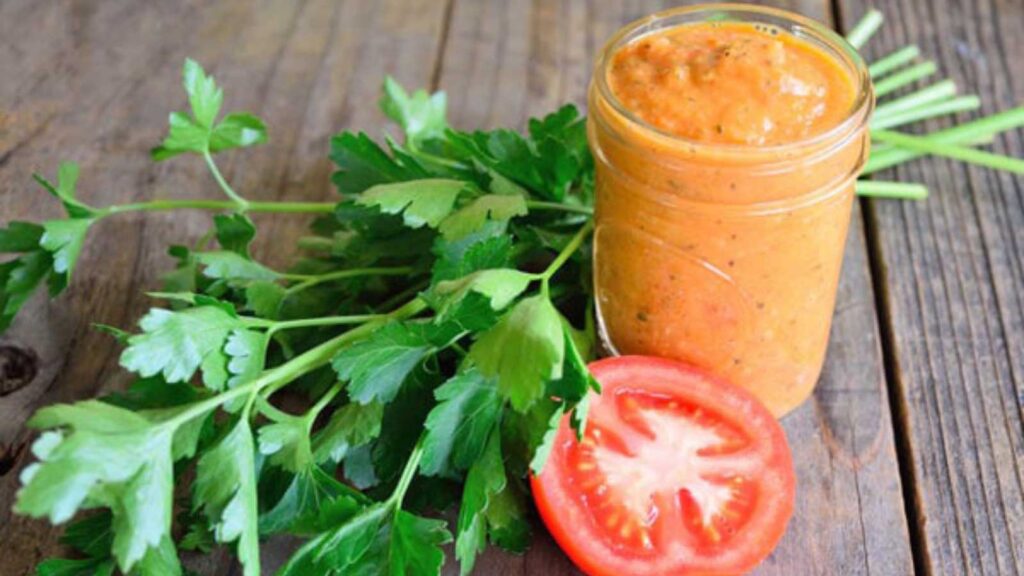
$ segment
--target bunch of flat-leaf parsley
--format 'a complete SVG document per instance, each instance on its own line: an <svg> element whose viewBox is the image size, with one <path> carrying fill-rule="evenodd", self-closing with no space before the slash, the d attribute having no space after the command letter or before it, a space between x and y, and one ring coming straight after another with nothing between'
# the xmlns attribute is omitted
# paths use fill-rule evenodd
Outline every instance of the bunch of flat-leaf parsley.
<svg viewBox="0 0 1024 576"><path fill-rule="evenodd" d="M55 183L35 178L65 205L69 217L40 224L14 222L0 232L0 251L20 254L0 268L0 305L4 326L44 279L54 295L66 286L88 230L101 219L126 211L216 209L212 231L194 247L171 247L177 266L165 276L165 286L133 335L104 326L125 345L119 364L139 377L125 394L41 409L29 424L44 431L32 448L39 461L25 469L15 511L63 524L84 509L101 509L68 526L65 539L83 558L46 560L39 574L181 574L177 548L205 551L222 544L231 545L248 576L260 575L259 539L280 533L301 536L306 542L279 571L280 575L355 574L438 575L444 560L442 546L453 539L446 521L430 518L459 503L454 552L466 574L488 541L516 552L526 548L529 533L524 475L543 466L553 429L566 412L582 428L588 390L597 385L584 368L595 344L588 285L592 168L583 121L571 105L530 124L527 137L508 130L467 133L446 126L444 94L408 93L387 80L381 108L404 129L405 140L380 146L364 134L341 133L331 141L340 203L251 202L233 189L216 167L216 152L265 142L266 130L259 118L238 112L221 116L223 92L198 64L188 60L183 72L191 113L172 113L168 136L151 154L158 161L186 153L203 157L226 200L163 200L98 208L76 199L77 166L64 163ZM318 212L311 235L300 241L306 255L286 271L273 270L253 259L248 248L256 233L249 212Z"/></svg>

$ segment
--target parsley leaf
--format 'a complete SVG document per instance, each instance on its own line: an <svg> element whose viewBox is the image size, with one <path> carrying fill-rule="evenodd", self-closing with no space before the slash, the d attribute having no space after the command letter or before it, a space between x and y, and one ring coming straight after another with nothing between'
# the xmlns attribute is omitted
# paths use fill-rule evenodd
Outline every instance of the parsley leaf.
<svg viewBox="0 0 1024 576"><path fill-rule="evenodd" d="M525 498L522 489L517 489L513 481L508 481L503 489L494 494L489 498L485 513L491 542L510 552L520 554L524 553L530 544L532 533L532 528L528 516L528 505L524 502Z"/></svg>
<svg viewBox="0 0 1024 576"><path fill-rule="evenodd" d="M15 222L7 230L0 229L0 247L8 247L5 251L20 251L24 253L16 259L0 264L0 332L9 326L20 309L51 270L52 259L48 253L40 249L20 250L26 240L34 236L40 238L43 233L42 227Z"/></svg>
<svg viewBox="0 0 1024 576"><path fill-rule="evenodd" d="M425 423L424 453L420 468L425 475L456 476L455 471L469 469L482 453L490 431L497 425L503 403L498 392L496 379L486 377L474 368L459 373L435 391L435 396L439 403L429 414Z"/></svg>
<svg viewBox="0 0 1024 576"><path fill-rule="evenodd" d="M506 221L518 216L522 216L528 213L526 201L521 195L512 195L488 194L476 198L469 204L448 216L440 223L439 230L444 238L451 240L457 240L481 229L489 220Z"/></svg>
<svg viewBox="0 0 1024 576"><path fill-rule="evenodd" d="M80 170L78 164L71 162L62 162L58 169L58 182L56 186L39 174L33 174L34 180L62 203L66 211L71 218L83 218L88 219L99 215L99 211L94 208L83 203L76 198L76 188Z"/></svg>
<svg viewBox="0 0 1024 576"><path fill-rule="evenodd" d="M369 550L379 532L387 528L388 518L393 512L391 502L371 505L340 525L310 541L291 557L289 561L278 571L278 576L302 576L338 574L346 574L345 570L353 564Z"/></svg>
<svg viewBox="0 0 1024 576"><path fill-rule="evenodd" d="M354 573L368 576L378 574L382 571L391 574L403 574L431 576L440 574L445 556L442 546L453 540L443 520L428 519L400 510L395 515L388 532L387 526L382 530L368 554L353 567Z"/></svg>
<svg viewBox="0 0 1024 576"><path fill-rule="evenodd" d="M274 507L260 516L259 527L261 534L289 533L299 535L316 535L348 520L358 513L362 506L353 495L353 490L339 482L318 467L312 467L307 470L293 476L291 482Z"/></svg>
<svg viewBox="0 0 1024 576"><path fill-rule="evenodd" d="M227 383L229 387L233 387L256 378L263 371L265 362L265 353L268 337L266 333L249 330L236 329L231 332L224 346L224 353L229 357L227 369L230 376Z"/></svg>
<svg viewBox="0 0 1024 576"><path fill-rule="evenodd" d="M487 525L486 514L493 496L506 488L506 479L501 451L500 434L495 431L490 433L485 448L471 467L467 477L458 519L458 533L456 543L456 556L461 564L461 575L466 576L472 571L476 558L486 546Z"/></svg>
<svg viewBox="0 0 1024 576"><path fill-rule="evenodd" d="M217 241L223 249L236 253L245 258L250 258L249 247L256 234L256 227L247 215L239 213L214 215L214 219Z"/></svg>
<svg viewBox="0 0 1024 576"><path fill-rule="evenodd" d="M451 327L416 322L388 323L368 337L339 352L332 361L332 366L342 380L349 381L349 395L355 401L365 404L375 401L389 402L394 399L407 376L431 353L452 338Z"/></svg>
<svg viewBox="0 0 1024 576"><path fill-rule="evenodd" d="M332 181L343 195L362 192L375 185L413 180L428 177L428 173L418 164L400 163L387 154L384 150L364 133L355 134L346 132L332 138L330 158L339 168L332 176Z"/></svg>
<svg viewBox="0 0 1024 576"><path fill-rule="evenodd" d="M43 228L36 224L19 221L12 221L7 228L0 228L0 253L22 253L34 251L38 249L40 240L44 232Z"/></svg>
<svg viewBox="0 0 1024 576"><path fill-rule="evenodd" d="M63 559L51 559L43 560L36 568L36 576L113 576L116 565L113 560L105 558Z"/></svg>
<svg viewBox="0 0 1024 576"><path fill-rule="evenodd" d="M36 568L36 576L93 576L98 575L109 576L113 574L116 567L116 562L111 555L113 540L112 515L109 511L103 511L69 523L60 539L61 544L74 549L86 557L81 559L50 558L39 563Z"/></svg>
<svg viewBox="0 0 1024 576"><path fill-rule="evenodd" d="M197 265L192 256L192 252L187 247L179 245L172 245L168 250L168 255L177 260L175 267L172 271L162 274L163 288L165 292L178 293L189 293L197 291Z"/></svg>
<svg viewBox="0 0 1024 576"><path fill-rule="evenodd" d="M221 107L223 100L223 91L217 87L213 78L207 75L200 65L192 59L186 59L183 69L183 82L196 123L206 128L212 127Z"/></svg>
<svg viewBox="0 0 1024 576"><path fill-rule="evenodd" d="M307 470L313 463L313 458L310 435L310 422L302 417L288 416L279 419L275 422L262 426L258 432L258 440L259 452L264 455L270 456L270 462L292 472L298 473Z"/></svg>
<svg viewBox="0 0 1024 576"><path fill-rule="evenodd" d="M464 298L471 291L476 292L486 297L494 310L500 310L506 307L516 298L525 291L533 279L532 275L515 270L505 268L499 269L482 270L470 274L460 279L441 282L435 287L435 293L439 295L443 303L439 309L442 314Z"/></svg>
<svg viewBox="0 0 1024 576"><path fill-rule="evenodd" d="M245 309L253 312L256 316L268 319L278 319L281 305L287 293L285 288L272 281L253 281L245 287Z"/></svg>
<svg viewBox="0 0 1024 576"><path fill-rule="evenodd" d="M245 576L260 576L258 516L257 509L255 449L252 433L246 418L240 418L220 441L200 458L197 465L193 499L195 509L203 509L210 520L217 541L223 543L238 541L237 550L238 556L243 565Z"/></svg>
<svg viewBox="0 0 1024 576"><path fill-rule="evenodd" d="M30 426L47 429L60 428L43 433L33 446L33 453L41 460L24 470L15 508L20 513L36 517L47 516L54 523L65 522L82 506L100 504L113 510L113 536L112 549L121 569L126 572L139 562L151 547L159 546L163 538L169 534L172 517L173 468L172 445L176 428L152 421L137 413L97 401L86 401L71 405L57 405L42 409L30 421Z"/></svg>
<svg viewBox="0 0 1024 576"><path fill-rule="evenodd" d="M183 68L183 84L189 99L191 116L181 112L172 112L169 117L169 132L162 144L150 151L154 160L161 161L183 153L207 154L231 148L246 147L265 142L267 138L266 127L260 119L250 114L242 113L228 114L221 122L216 123L223 101L223 92L216 84L212 76L208 76L199 64L187 58Z"/></svg>
<svg viewBox="0 0 1024 576"><path fill-rule="evenodd" d="M204 267L203 272L204 276L216 279L254 281L272 281L281 277L278 273L236 252L224 250L224 251L199 252L193 254L194 259Z"/></svg>
<svg viewBox="0 0 1024 576"><path fill-rule="evenodd" d="M0 252L22 254L17 258L0 264L0 333L8 327L17 313L44 279L48 280L50 294L54 297L66 288L73 268L81 251L84 238L90 226L100 215L99 211L80 202L74 197L79 170L77 164L65 162L61 164L58 176L58 184L54 185L38 174L33 175L37 182L63 203L71 219L46 221L42 226L24 222L11 222L7 229L0 229Z"/></svg>
<svg viewBox="0 0 1024 576"><path fill-rule="evenodd" d="M499 389L502 395L509 400L516 410L523 412L542 397L548 380L561 378L565 344L562 329L561 317L548 298L542 295L531 297L521 301L490 330L482 335L472 347L469 356L484 375L498 375Z"/></svg>
<svg viewBox="0 0 1024 576"><path fill-rule="evenodd" d="M566 105L558 111L540 120L530 121L530 137L526 138L511 130L499 129L488 132L465 133L452 130L446 131L446 138L456 154L480 163L487 168L525 187L538 196L556 201L565 199L573 183L581 178L592 166L592 160L586 145L585 122L573 105Z"/></svg>
<svg viewBox="0 0 1024 576"><path fill-rule="evenodd" d="M383 414L383 406L375 401L365 405L357 402L351 402L335 411L326 426L315 435L313 442L315 459L319 464L330 461L341 462L352 448L364 445L377 437L380 433Z"/></svg>
<svg viewBox="0 0 1024 576"><path fill-rule="evenodd" d="M383 112L400 126L409 141L419 141L425 139L440 137L447 126L446 115L446 97L443 92L429 93L424 90L419 90L410 95L390 76L385 78L380 105Z"/></svg>
<svg viewBox="0 0 1024 576"><path fill-rule="evenodd" d="M535 474L540 474L543 470L554 444L554 440L557 434L558 428L565 413L565 409L564 405L559 405L552 414L546 425L540 444L535 448L533 457L530 462L530 469Z"/></svg>
<svg viewBox="0 0 1024 576"><path fill-rule="evenodd" d="M40 246L46 250L52 253L54 273L64 274L69 278L82 248L86 234L94 220L90 219L70 219L66 220L54 220L45 222L43 226L45 231L40 240Z"/></svg>
<svg viewBox="0 0 1024 576"><path fill-rule="evenodd" d="M438 575L444 560L442 545L452 541L443 521L423 518L401 510L393 511L392 506L387 503L374 505L339 527L311 541L296 553L280 571L278 576L311 576L340 574L362 576L374 576L381 574L420 576Z"/></svg>
<svg viewBox="0 0 1024 576"><path fill-rule="evenodd" d="M221 390L228 379L227 360L222 348L233 330L244 328L245 324L239 317L218 306L198 306L178 311L153 308L142 319L139 324L144 332L128 338L129 345L120 356L121 366L144 377L162 374L167 383L185 382L191 379L198 369L202 368L204 384L212 390Z"/></svg>
<svg viewBox="0 0 1024 576"><path fill-rule="evenodd" d="M416 181L377 185L365 191L356 201L363 206L376 206L383 212L389 214L401 214L405 225L412 228L418 228L426 225L435 229L453 211L457 197L466 189L466 183L458 180L432 179L421 179Z"/></svg>
<svg viewBox="0 0 1024 576"><path fill-rule="evenodd" d="M502 235L490 235L485 232L481 238L474 238L475 235L453 242L439 238L434 247L436 258L432 272L432 279L435 284L447 280L453 280L461 278L479 270L507 267L511 259L512 243L509 237L503 234L504 228L493 231Z"/></svg>
<svg viewBox="0 0 1024 576"><path fill-rule="evenodd" d="M563 400L567 408L572 407L570 422L581 441L585 432L586 414L589 407L589 391L600 392L600 385L587 369L586 363L573 335L574 330L567 322L563 322L566 352L562 372L562 377L549 383L548 390L549 394Z"/></svg>

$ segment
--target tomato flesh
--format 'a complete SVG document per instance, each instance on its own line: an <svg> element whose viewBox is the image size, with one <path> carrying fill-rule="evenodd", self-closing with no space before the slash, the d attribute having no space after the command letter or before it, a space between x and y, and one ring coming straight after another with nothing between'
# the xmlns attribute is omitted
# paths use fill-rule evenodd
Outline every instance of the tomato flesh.
<svg viewBox="0 0 1024 576"><path fill-rule="evenodd" d="M532 479L533 491L541 516L556 540L576 564L591 576L619 576L744 573L766 558L783 534L793 508L795 481L789 450L781 426L757 400L741 389L682 364L660 359L628 356L597 361L589 367L603 388L602 395L592 398L584 440L578 441L567 420L562 422L544 472Z"/></svg>

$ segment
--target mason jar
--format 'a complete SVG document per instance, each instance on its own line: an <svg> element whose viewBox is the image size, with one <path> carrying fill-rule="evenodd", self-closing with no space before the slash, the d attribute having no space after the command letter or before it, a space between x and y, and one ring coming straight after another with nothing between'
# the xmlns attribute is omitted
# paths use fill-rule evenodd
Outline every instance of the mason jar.
<svg viewBox="0 0 1024 576"><path fill-rule="evenodd" d="M874 105L871 85L864 61L843 38L817 22L782 10L744 5L719 5L669 10L632 23L613 36L598 57L589 93L588 139L596 161L595 286L600 333L607 347L616 354L645 354L676 359L701 367L751 391L778 417L787 413L811 395L824 361L856 181L869 152L868 122ZM801 140L767 145L693 141L655 127L618 101L609 84L609 66L619 49L668 28L709 21L740 21L791 34L819 49L848 73L855 91L852 107L839 123Z"/></svg>

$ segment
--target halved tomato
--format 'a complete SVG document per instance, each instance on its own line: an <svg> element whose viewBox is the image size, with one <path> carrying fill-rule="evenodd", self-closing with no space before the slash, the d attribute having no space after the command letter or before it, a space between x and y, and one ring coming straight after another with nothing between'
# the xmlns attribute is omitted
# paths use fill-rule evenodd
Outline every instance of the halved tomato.
<svg viewBox="0 0 1024 576"><path fill-rule="evenodd" d="M544 472L532 478L533 495L545 524L565 553L590 576L660 576L740 574L749 571L770 554L783 534L794 506L795 474L783 430L767 409L745 390L686 365L657 358L630 356L601 360L590 365L590 370L603 387L602 395L593 397L584 439L578 442L566 419L562 422Z"/></svg>

